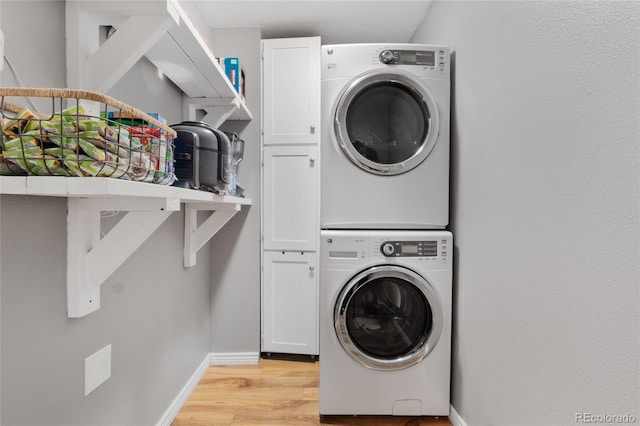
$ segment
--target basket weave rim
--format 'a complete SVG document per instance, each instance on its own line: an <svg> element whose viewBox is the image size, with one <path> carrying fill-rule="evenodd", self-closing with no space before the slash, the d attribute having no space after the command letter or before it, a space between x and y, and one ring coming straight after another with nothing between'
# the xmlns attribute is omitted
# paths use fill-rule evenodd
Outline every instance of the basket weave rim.
<svg viewBox="0 0 640 426"><path fill-rule="evenodd" d="M171 137L175 138L177 134L173 129L155 119L144 112L109 96L99 93L90 91L64 88L32 88L10 87L0 87L0 97L10 96L19 97L39 97L60 98L83 99L92 101L101 102L108 105L128 113L135 118L143 120L165 130ZM5 108L9 110L18 106L6 101L4 101Z"/></svg>

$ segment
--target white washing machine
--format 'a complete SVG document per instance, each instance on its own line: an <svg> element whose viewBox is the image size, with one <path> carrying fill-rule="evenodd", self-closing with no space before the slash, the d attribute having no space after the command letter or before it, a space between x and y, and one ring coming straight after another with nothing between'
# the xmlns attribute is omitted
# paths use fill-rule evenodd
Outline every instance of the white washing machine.
<svg viewBox="0 0 640 426"><path fill-rule="evenodd" d="M322 46L322 70L321 74L322 116L321 149L322 160L321 183L321 225L323 229L444 229L448 223L449 191L450 52L449 47L412 44L348 44Z"/></svg>
<svg viewBox="0 0 640 426"><path fill-rule="evenodd" d="M447 231L422 231L333 230L321 232L320 295L320 415L370 415L445 416L449 414L450 400L451 313L452 287L452 234Z"/></svg>

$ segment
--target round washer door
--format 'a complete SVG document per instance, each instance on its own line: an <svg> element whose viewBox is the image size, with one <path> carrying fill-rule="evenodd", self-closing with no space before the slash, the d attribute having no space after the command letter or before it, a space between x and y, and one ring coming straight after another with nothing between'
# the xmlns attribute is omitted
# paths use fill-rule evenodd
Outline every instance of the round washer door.
<svg viewBox="0 0 640 426"><path fill-rule="evenodd" d="M341 94L335 108L334 117L334 130L336 139L345 156L356 166L370 173L380 175L395 175L407 172L421 164L428 156L435 144L439 133L439 117L437 105L427 90L409 74L398 70L392 71L384 70L366 73L351 81Z"/></svg>
<svg viewBox="0 0 640 426"><path fill-rule="evenodd" d="M360 272L349 280L342 290L335 305L334 322L337 337L345 351L356 361L367 367L382 370L397 370L409 367L421 361L433 350L441 333L443 321L441 307L434 289L422 276L405 267L393 265L382 265L371 267Z"/></svg>

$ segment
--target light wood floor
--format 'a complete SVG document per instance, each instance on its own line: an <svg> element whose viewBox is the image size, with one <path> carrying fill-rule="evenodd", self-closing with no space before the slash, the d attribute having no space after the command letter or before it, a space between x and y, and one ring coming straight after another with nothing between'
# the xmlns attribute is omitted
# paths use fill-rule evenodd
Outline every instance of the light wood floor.
<svg viewBox="0 0 640 426"><path fill-rule="evenodd" d="M243 366L213 366L209 368L171 426L218 425L342 425L365 425L369 426L398 425L416 426L421 425L452 425L447 418L372 416L327 416L321 420L318 413L319 379L319 364L315 362L288 361L268 359L261 359L259 365Z"/></svg>

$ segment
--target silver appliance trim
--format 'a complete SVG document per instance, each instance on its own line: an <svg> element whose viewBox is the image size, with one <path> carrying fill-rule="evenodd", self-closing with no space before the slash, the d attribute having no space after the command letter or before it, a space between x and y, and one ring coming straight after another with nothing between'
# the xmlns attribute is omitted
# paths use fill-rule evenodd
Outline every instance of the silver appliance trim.
<svg viewBox="0 0 640 426"><path fill-rule="evenodd" d="M396 175L408 172L416 167L426 159L434 147L440 131L440 124L438 108L436 102L424 87L410 74L400 70L393 70L383 69L364 73L352 80L339 95L334 110L334 135L342 151L352 163L363 170L373 174L382 175ZM354 98L366 88L378 83L388 83L397 85L414 94L416 98L422 102L429 115L424 117L428 127L427 134L419 150L406 160L391 164L383 164L372 161L360 154L349 139L346 121L347 113Z"/></svg>
<svg viewBox="0 0 640 426"><path fill-rule="evenodd" d="M435 290L424 277L410 269L402 266L385 264L368 267L350 278L340 293L336 302L334 310L334 325L337 338L344 349L355 361L369 368L388 371L404 369L416 364L422 360L434 349L441 334L444 320L440 303ZM420 341L407 353L392 359L386 359L372 356L359 348L352 339L348 331L346 314L352 298L359 289L376 279L386 277L395 277L412 285L422 293L429 304L432 312L432 326L427 335L423 335Z"/></svg>

